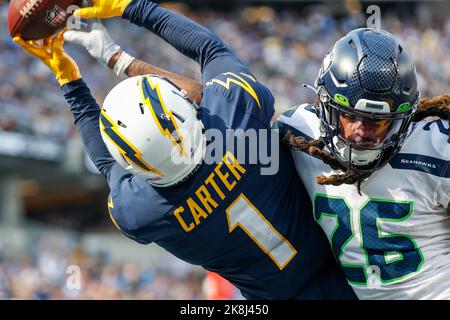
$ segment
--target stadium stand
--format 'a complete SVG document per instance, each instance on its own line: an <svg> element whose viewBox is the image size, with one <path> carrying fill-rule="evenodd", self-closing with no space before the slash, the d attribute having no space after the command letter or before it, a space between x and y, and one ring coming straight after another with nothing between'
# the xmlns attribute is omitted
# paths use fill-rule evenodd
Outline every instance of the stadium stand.
<svg viewBox="0 0 450 320"><path fill-rule="evenodd" d="M106 186L85 168L81 147L63 98L52 75L42 64L28 56L11 41L6 28L8 1L0 1L0 83L0 218L0 299L206 299L205 272L170 259L153 259L163 253L154 249L147 260L135 260L121 251L99 243L112 234L119 247L132 244L113 231L106 214ZM353 28L364 26L366 22L365 5L358 2L329 6L321 4L310 5L307 1L290 4L288 8L278 3L271 7L239 2L225 8L214 1L214 7L203 1L194 4L195 10L187 4L171 3L171 7L196 20L216 32L250 67L259 79L272 90L276 99L277 115L299 102L314 98L309 92L301 87L302 83L313 84L323 57L334 41ZM450 82L450 13L438 15L439 7L414 2L407 7L399 6L382 11L382 27L402 38L414 57L418 69L420 90L425 97L439 95L448 90ZM199 71L196 64L184 57L152 34L119 20L108 21L107 26L113 38L127 51L143 60L160 67L191 77L199 79ZM82 73L100 104L110 89L119 82L112 73L92 59L80 47L68 46L68 50L80 65ZM80 266L82 289L70 289L68 266ZM43 187L54 183L57 190L62 182L69 185L59 191L57 200ZM46 158L31 150L27 141L43 141L36 150L45 150ZM227 293L227 297L240 299L240 295ZM55 233L55 223L64 228ZM45 190L32 196L37 187ZM145 249L132 251L141 256ZM50 171L55 180L47 180ZM97 235L86 236L86 230ZM49 171L53 166L59 170ZM90 219L91 214L98 219Z"/></svg>

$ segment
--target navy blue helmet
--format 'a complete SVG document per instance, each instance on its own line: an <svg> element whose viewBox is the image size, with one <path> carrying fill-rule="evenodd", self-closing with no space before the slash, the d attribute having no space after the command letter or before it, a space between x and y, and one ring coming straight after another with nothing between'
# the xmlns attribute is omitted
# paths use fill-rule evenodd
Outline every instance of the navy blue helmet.
<svg viewBox="0 0 450 320"><path fill-rule="evenodd" d="M387 32L366 28L354 30L344 37L337 41L324 60L315 86L319 95L322 138L336 158L347 168L357 172L370 172L381 168L399 151L406 137L419 101L415 66L410 54L395 36Z"/></svg>

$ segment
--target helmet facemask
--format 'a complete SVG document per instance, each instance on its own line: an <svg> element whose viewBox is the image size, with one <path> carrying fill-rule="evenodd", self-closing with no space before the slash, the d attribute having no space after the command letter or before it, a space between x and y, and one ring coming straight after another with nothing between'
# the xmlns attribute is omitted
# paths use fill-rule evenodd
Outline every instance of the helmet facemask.
<svg viewBox="0 0 450 320"><path fill-rule="evenodd" d="M336 42L323 61L315 87L319 97L322 139L342 166L355 172L368 173L382 168L400 149L405 140L419 101L416 70L413 59L407 50L396 37L384 31L367 28L354 30Z"/></svg>
<svg viewBox="0 0 450 320"><path fill-rule="evenodd" d="M410 125L419 101L418 96L413 105L405 104L393 109L400 112L391 112L391 106L386 102L361 99L353 108L345 98L338 96L333 99L323 87L319 87L318 94L319 96L322 138L332 153L343 166L353 171L362 173L375 171L381 168L399 151L407 136Z"/></svg>

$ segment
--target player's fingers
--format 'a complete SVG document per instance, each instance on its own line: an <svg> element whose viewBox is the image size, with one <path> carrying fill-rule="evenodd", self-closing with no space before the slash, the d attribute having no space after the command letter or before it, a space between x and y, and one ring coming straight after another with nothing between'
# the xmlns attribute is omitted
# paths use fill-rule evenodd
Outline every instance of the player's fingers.
<svg viewBox="0 0 450 320"><path fill-rule="evenodd" d="M42 49L44 46L44 39L40 39L38 40L33 40L27 41L28 45L31 47L38 49Z"/></svg>
<svg viewBox="0 0 450 320"><path fill-rule="evenodd" d="M36 46L34 42L35 41L29 41L25 40L20 37L14 37L13 40L16 43L20 46L25 49L33 48L37 47Z"/></svg>
<svg viewBox="0 0 450 320"><path fill-rule="evenodd" d="M20 37L18 36L17 36L13 38L13 41L20 46L26 51L32 55L36 56L40 58L45 58L45 53L41 51L41 49L37 47L34 46L32 41L26 41Z"/></svg>
<svg viewBox="0 0 450 320"><path fill-rule="evenodd" d="M32 55L37 57L41 59L47 59L49 56L47 51L41 46L32 45L28 43L25 47L23 47L26 51Z"/></svg>
<svg viewBox="0 0 450 320"><path fill-rule="evenodd" d="M83 45L84 41L84 36L85 38L86 34L87 33L80 31L69 30L64 33L64 38L67 42L75 44Z"/></svg>
<svg viewBox="0 0 450 320"><path fill-rule="evenodd" d="M32 45L31 48L33 52L33 54L41 58L45 59L51 57L51 38L47 38L47 39L38 40L39 42L34 41L30 41L31 45Z"/></svg>
<svg viewBox="0 0 450 320"><path fill-rule="evenodd" d="M51 37L43 39L43 47L48 48L51 46L52 38Z"/></svg>
<svg viewBox="0 0 450 320"><path fill-rule="evenodd" d="M32 51L33 47L32 44L31 44L20 37L17 36L13 38L13 41L23 49L27 52L33 55L35 54Z"/></svg>
<svg viewBox="0 0 450 320"><path fill-rule="evenodd" d="M13 42L14 42L20 46L25 49L26 48L28 47L28 43L23 39L19 36L17 36L13 38Z"/></svg>
<svg viewBox="0 0 450 320"><path fill-rule="evenodd" d="M73 12L73 16L78 17L76 18L87 19L95 18L99 17L97 15L98 11L96 7L86 7L88 8L84 8L78 9Z"/></svg>
<svg viewBox="0 0 450 320"><path fill-rule="evenodd" d="M67 26L63 28L56 36L58 38L62 40L63 42L64 40L64 35L67 31L71 30Z"/></svg>
<svg viewBox="0 0 450 320"><path fill-rule="evenodd" d="M67 27L66 27L57 35L52 39L51 46L52 51L55 52L59 53L63 52L64 36L65 32L67 31Z"/></svg>
<svg viewBox="0 0 450 320"><path fill-rule="evenodd" d="M29 46L37 49L42 48L43 44L43 40L32 40L27 42Z"/></svg>
<svg viewBox="0 0 450 320"><path fill-rule="evenodd" d="M50 48L51 48L51 46L53 42L58 36L58 34L55 34L43 39L42 42L43 42L43 46Z"/></svg>

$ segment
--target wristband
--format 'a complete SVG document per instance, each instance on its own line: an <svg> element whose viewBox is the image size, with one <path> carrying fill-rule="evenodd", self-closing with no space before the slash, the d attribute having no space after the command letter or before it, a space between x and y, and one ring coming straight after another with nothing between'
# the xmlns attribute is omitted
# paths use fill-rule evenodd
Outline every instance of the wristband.
<svg viewBox="0 0 450 320"><path fill-rule="evenodd" d="M127 78L128 77L125 73L125 71L129 66L135 58L123 51L120 56L120 57L116 63L113 68L113 72L118 76L123 78Z"/></svg>

